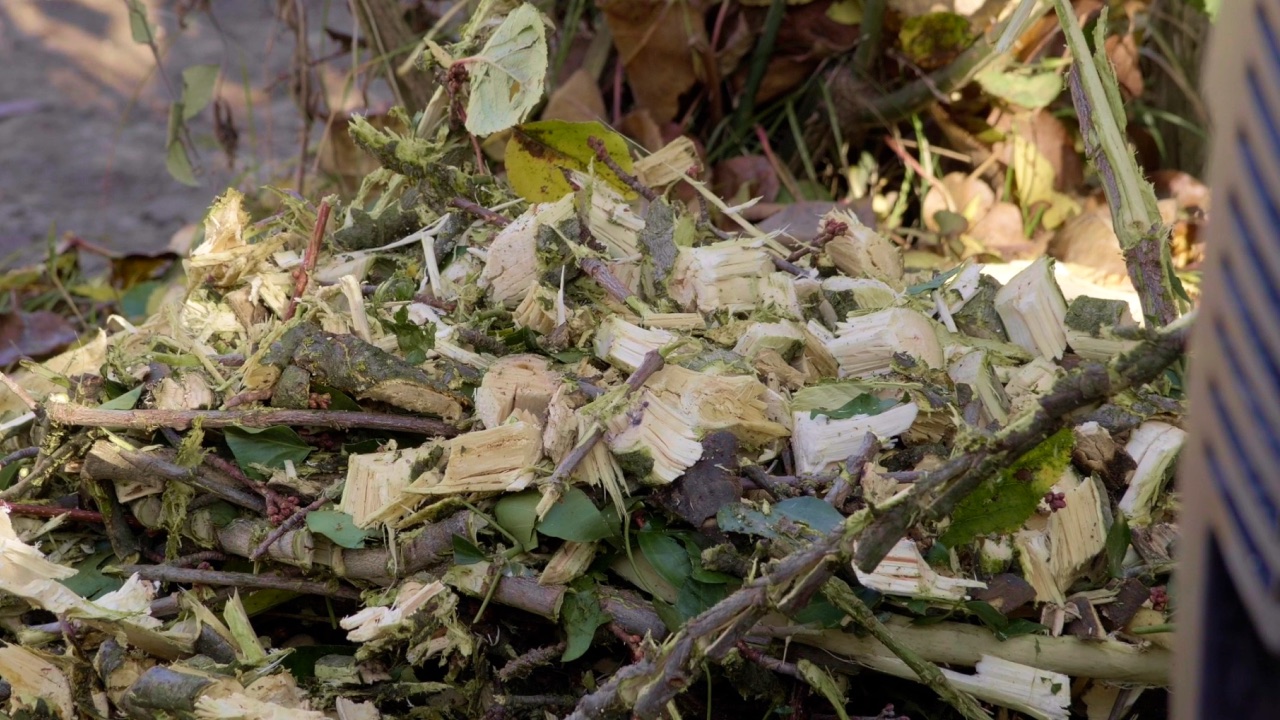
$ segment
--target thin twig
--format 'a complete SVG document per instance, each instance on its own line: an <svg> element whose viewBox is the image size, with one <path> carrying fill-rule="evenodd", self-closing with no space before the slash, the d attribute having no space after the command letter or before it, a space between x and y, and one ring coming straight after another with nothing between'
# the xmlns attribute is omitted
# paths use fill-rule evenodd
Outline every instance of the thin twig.
<svg viewBox="0 0 1280 720"><path fill-rule="evenodd" d="M330 213L330 203L326 200L321 202L318 208L316 220L304 257L303 265L294 271L295 282L291 299L283 318L286 322L293 318L298 304L315 270L321 250L321 244ZM301 185L302 179L300 174L299 182Z"/></svg>
<svg viewBox="0 0 1280 720"><path fill-rule="evenodd" d="M821 233L810 243L795 250L787 257L787 261L794 263L808 254L819 252L832 240L848 232L848 224L832 219L825 222Z"/></svg>
<svg viewBox="0 0 1280 720"><path fill-rule="evenodd" d="M550 663L563 653L566 647L566 643L562 642L557 644L533 649L511 660L498 671L498 677L501 682L508 682L525 677L537 668Z"/></svg>
<svg viewBox="0 0 1280 720"><path fill-rule="evenodd" d="M856 452L846 460L846 474L841 474L835 479L823 500L838 509L842 508L853 486L861 482L867 464L879 450L880 444L874 433L867 432L864 436L862 443Z"/></svg>
<svg viewBox="0 0 1280 720"><path fill-rule="evenodd" d="M122 429L150 430L160 427L169 427L184 431L198 421L205 428L223 428L228 427L265 428L277 425L316 427L331 429L345 429L360 428L446 437L452 437L460 432L457 427L439 420L411 416L352 411L336 411L301 409L259 409L211 411L191 410L113 410L87 407L70 403L49 403L45 408L51 420L59 424Z"/></svg>
<svg viewBox="0 0 1280 720"><path fill-rule="evenodd" d="M291 516L279 524L250 554L250 559L256 561L266 554L272 545L290 531L303 523L310 512L317 510L326 503L332 501L327 495L323 494L307 506L294 512Z"/></svg>
<svg viewBox="0 0 1280 720"><path fill-rule="evenodd" d="M23 448L7 455L0 459L0 469L12 463L22 460L37 457L40 451L39 447L32 446L32 447Z"/></svg>
<svg viewBox="0 0 1280 720"><path fill-rule="evenodd" d="M303 580L274 574L259 574L182 568L165 565L125 565L118 569L124 575L137 574L143 579L156 581L245 588L285 590L307 595L315 595L354 600L360 600L360 594L355 589L341 585Z"/></svg>
<svg viewBox="0 0 1280 720"><path fill-rule="evenodd" d="M597 158L624 183L647 201L652 202L658 198L658 194L639 180L636 176L626 171L613 159L603 141L594 135L587 139L587 144L594 152Z"/></svg>
<svg viewBox="0 0 1280 720"><path fill-rule="evenodd" d="M35 411L39 411L39 405L35 399L20 385L5 373L0 373L0 381L12 392L27 406L29 410Z"/></svg>
<svg viewBox="0 0 1280 720"><path fill-rule="evenodd" d="M13 515L38 518L52 518L64 516L73 521L96 524L104 524L105 521L101 513L95 511L76 508L68 508L46 505L17 504L0 501L0 509L6 510Z"/></svg>
<svg viewBox="0 0 1280 720"><path fill-rule="evenodd" d="M510 224L511 220L466 198L456 197L451 200L449 204L498 227L504 227Z"/></svg>

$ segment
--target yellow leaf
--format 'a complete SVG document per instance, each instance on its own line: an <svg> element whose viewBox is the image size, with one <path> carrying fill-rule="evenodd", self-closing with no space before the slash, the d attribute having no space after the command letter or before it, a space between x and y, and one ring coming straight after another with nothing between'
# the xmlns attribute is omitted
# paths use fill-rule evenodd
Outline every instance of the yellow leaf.
<svg viewBox="0 0 1280 720"><path fill-rule="evenodd" d="M558 200L573 191L563 171L587 173L589 169L629 200L637 195L616 174L599 162L587 141L594 136L603 141L608 154L624 172L631 173L632 163L624 138L598 122L539 121L514 127L506 148L505 161L509 181L517 193L530 202L548 202Z"/></svg>

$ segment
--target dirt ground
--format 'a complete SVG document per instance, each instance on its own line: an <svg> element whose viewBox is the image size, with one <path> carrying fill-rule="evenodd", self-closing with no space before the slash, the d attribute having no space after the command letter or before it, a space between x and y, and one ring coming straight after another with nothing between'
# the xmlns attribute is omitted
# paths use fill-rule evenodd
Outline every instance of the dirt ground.
<svg viewBox="0 0 1280 720"><path fill-rule="evenodd" d="M229 185L253 187L272 182L290 183L299 144L300 116L287 91L288 73L295 44L292 32L276 17L274 0L241 0L211 3L216 24L206 14L194 13L186 29L179 29L174 0L146 0L150 20L159 26L163 73L180 93L182 69L198 63L217 63L223 69L217 93L231 105L241 147L233 169L215 142L212 107L189 122L202 170L200 187L190 188L174 180L165 169L165 143L170 90L157 72L151 49L131 39L127 0L0 0L0 206L0 270L41 257L50 225L116 251L149 252L165 248L176 231L199 220L215 195ZM345 13L346 3L304 0L312 20L311 46L314 57L335 50L320 28L323 13ZM330 15L328 25L349 29L349 18Z"/></svg>

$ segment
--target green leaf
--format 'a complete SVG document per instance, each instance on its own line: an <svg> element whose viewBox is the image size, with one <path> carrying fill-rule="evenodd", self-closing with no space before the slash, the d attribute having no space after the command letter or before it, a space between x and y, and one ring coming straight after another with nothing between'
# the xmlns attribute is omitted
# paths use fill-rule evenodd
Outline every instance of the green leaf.
<svg viewBox="0 0 1280 720"><path fill-rule="evenodd" d="M844 520L844 516L827 502L816 497L803 496L784 500L774 506L774 512L780 515L805 524L812 529L825 535L835 530Z"/></svg>
<svg viewBox="0 0 1280 720"><path fill-rule="evenodd" d="M592 166L596 176L610 185L627 199L635 198L636 193L614 173L598 161L588 142L589 137L601 138L610 157L626 172L632 172L632 162L625 139L599 122L570 122L549 120L523 124L515 127L506 147L505 162L509 181L516 192L529 202L548 202L558 200L574 191L563 174L564 170L585 172Z"/></svg>
<svg viewBox="0 0 1280 720"><path fill-rule="evenodd" d="M537 518L537 506L540 500L540 494L536 491L526 491L517 494L505 495L495 504L494 513L497 523L520 542L523 550L528 551L537 547L535 530Z"/></svg>
<svg viewBox="0 0 1280 720"><path fill-rule="evenodd" d="M1044 633L1048 633L1048 628L1042 624L1022 618L1011 620L1005 629L995 634L1001 641L1020 636Z"/></svg>
<svg viewBox="0 0 1280 720"><path fill-rule="evenodd" d="M1071 429L1064 429L1047 439L993 478L988 479L958 505L952 516L952 523L940 539L947 547L958 548L967 544L980 535L1006 534L1019 528L1035 511L1038 504L1045 494L1060 477L1070 462L1073 439Z"/></svg>
<svg viewBox="0 0 1280 720"><path fill-rule="evenodd" d="M363 547L365 541L370 533L357 527L352 516L343 512L329 510L323 511L318 510L308 513L306 520L307 527L311 532L325 536L339 546L351 549Z"/></svg>
<svg viewBox="0 0 1280 720"><path fill-rule="evenodd" d="M470 93L466 113L465 129L474 135L484 136L505 130L524 121L542 98L548 65L546 28L542 14L531 4L523 3L506 17L470 65Z"/></svg>
<svg viewBox="0 0 1280 720"><path fill-rule="evenodd" d="M776 520L756 509L741 503L735 503L721 508L717 513L717 525L722 532L752 535L773 539L778 538L778 533L775 528Z"/></svg>
<svg viewBox="0 0 1280 720"><path fill-rule="evenodd" d="M199 183L195 178L191 163L184 146L181 142L173 142L167 147L166 168L172 177L180 183L193 187L198 187ZM180 106L175 104L175 109L180 110Z"/></svg>
<svg viewBox="0 0 1280 720"><path fill-rule="evenodd" d="M152 299L157 297L157 293L167 285L160 281L145 281L135 285L125 292L120 299L121 313L128 318L145 318L150 316L157 308L150 307Z"/></svg>
<svg viewBox="0 0 1280 720"><path fill-rule="evenodd" d="M183 108L183 120L188 121L198 115L211 101L215 84L220 70L219 66L215 64L197 65L186 68L183 72L183 87L181 104Z"/></svg>
<svg viewBox="0 0 1280 720"><path fill-rule="evenodd" d="M997 634L1002 632L1009 626L1009 619L997 610L987 601L966 601L965 608L974 615L986 626Z"/></svg>
<svg viewBox="0 0 1280 720"><path fill-rule="evenodd" d="M1121 577L1123 573L1123 563L1131 542L1131 532L1123 513L1116 513L1114 521L1109 529L1105 542L1106 555L1108 564L1108 569L1110 577Z"/></svg>
<svg viewBox="0 0 1280 720"><path fill-rule="evenodd" d="M128 392L123 393L100 405L100 409L127 410L132 410L136 405L141 396L144 387L139 385Z"/></svg>
<svg viewBox="0 0 1280 720"><path fill-rule="evenodd" d="M728 588L723 584L713 584L700 582L691 579L679 586L679 591L676 603L676 609L685 620L695 617L725 598L728 593Z"/></svg>
<svg viewBox="0 0 1280 720"><path fill-rule="evenodd" d="M117 577L104 575L101 571L102 566L115 556L114 551L108 546L87 557L74 566L78 570L75 575L59 581L66 587L82 597L93 600L107 593L118 589L123 585L123 581ZM104 547L107 543L101 543Z"/></svg>
<svg viewBox="0 0 1280 720"><path fill-rule="evenodd" d="M645 530L638 533L638 544L642 553L662 577L674 586L680 587L688 580L691 573L691 565L688 553L681 544L667 534L657 531Z"/></svg>
<svg viewBox="0 0 1280 720"><path fill-rule="evenodd" d="M549 509L544 518L537 526L537 531L547 536L575 542L591 542L614 536L616 531L580 488L570 488L558 502Z"/></svg>
<svg viewBox="0 0 1280 720"><path fill-rule="evenodd" d="M154 32L147 18L145 6L138 0L128 0L128 6L131 35L134 42L140 44L148 44L154 37Z"/></svg>
<svg viewBox="0 0 1280 720"><path fill-rule="evenodd" d="M468 565L485 561L487 558L483 551L476 545L460 535L454 534L452 538L452 544L454 552L454 565Z"/></svg>
<svg viewBox="0 0 1280 720"><path fill-rule="evenodd" d="M228 445L240 466L247 472L255 465L270 468L284 468L286 461L291 461L296 465L305 460L314 449L307 444L288 426L274 426L269 428L261 429L229 427L224 430L224 436Z"/></svg>
<svg viewBox="0 0 1280 720"><path fill-rule="evenodd" d="M565 593L561 611L561 619L567 635L566 646L561 658L562 663L579 658L589 649L597 628L609 622L610 618L604 612L594 591L570 591Z"/></svg>
<svg viewBox="0 0 1280 720"><path fill-rule="evenodd" d="M1029 73L1021 72L1004 72L996 70L989 70L978 75L976 79L985 92L1015 105L1031 110L1043 108L1052 103L1061 93L1063 86L1061 74L1055 71Z"/></svg>
<svg viewBox="0 0 1280 720"><path fill-rule="evenodd" d="M12 483L19 471L24 465L18 462L13 462L0 469L0 490L7 489Z"/></svg>
<svg viewBox="0 0 1280 720"><path fill-rule="evenodd" d="M802 412L818 410L834 410L867 393L869 388L866 384L857 382L834 382L814 385L805 388L797 392L793 397L791 405L793 412Z"/></svg>
<svg viewBox="0 0 1280 720"><path fill-rule="evenodd" d="M810 411L811 418L815 418L821 415L825 415L832 420L840 420L862 415L877 415L899 404L899 400L895 398L881 400L870 394L865 393L855 397L834 410L823 410L815 409Z"/></svg>
<svg viewBox="0 0 1280 720"><path fill-rule="evenodd" d="M823 595L819 593L803 608L791 616L794 621L800 624L815 624L820 627L829 629L841 627L845 614L842 610L836 607Z"/></svg>
<svg viewBox="0 0 1280 720"><path fill-rule="evenodd" d="M961 264L945 272L940 273L930 280L925 282L910 286L907 288L906 292L911 295L917 295L933 291L941 288L948 280L957 275L965 268L965 264Z"/></svg>
<svg viewBox="0 0 1280 720"><path fill-rule="evenodd" d="M301 596L298 592L277 589L256 590L243 597L242 602L247 615L252 617L272 609Z"/></svg>
<svg viewBox="0 0 1280 720"><path fill-rule="evenodd" d="M419 364L426 360L426 353L435 347L435 326L431 322L420 326L408 318L408 305L399 308L392 320L386 320L382 321L384 327L396 337L398 349L406 355L406 361L412 364Z"/></svg>
<svg viewBox="0 0 1280 720"><path fill-rule="evenodd" d="M796 666L802 679L826 698L832 705L840 720L849 720L849 716L845 709L846 699L834 677L824 668L806 659L799 659Z"/></svg>

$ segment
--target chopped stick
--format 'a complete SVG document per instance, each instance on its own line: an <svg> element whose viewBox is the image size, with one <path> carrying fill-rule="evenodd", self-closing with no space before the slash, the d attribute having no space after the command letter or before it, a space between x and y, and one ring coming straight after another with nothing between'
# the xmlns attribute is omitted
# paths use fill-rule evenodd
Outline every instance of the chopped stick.
<svg viewBox="0 0 1280 720"><path fill-rule="evenodd" d="M314 228L304 255L303 265L294 272L294 278L295 282L292 296L283 318L286 322L292 319L296 311L297 306L309 282L311 276L314 272L320 254L321 244L330 213L329 203L326 199L320 203Z"/></svg>
<svg viewBox="0 0 1280 720"><path fill-rule="evenodd" d="M49 418L54 422L66 425L142 430L151 430L162 427L186 430L198 421L206 428L244 427L249 428L263 428L279 425L319 427L333 429L359 428L447 437L459 434L458 428L443 421L412 416L352 411L335 411L300 409L257 409L210 411L188 410L111 410L66 403L48 403L45 408Z"/></svg>
<svg viewBox="0 0 1280 720"><path fill-rule="evenodd" d="M348 549L338 547L316 548L305 528L294 531L301 536L296 540L286 532L284 539L268 548L267 557L271 560L302 567L327 566L328 571L341 578L387 585L398 579L423 571L436 573L447 567L452 560L454 535L466 536L473 531L476 520L470 512L463 511L431 523L415 536L401 541L397 553L383 547ZM267 520L240 518L217 530L217 546L225 553L247 558L270 528ZM537 586L536 577L531 582Z"/></svg>
<svg viewBox="0 0 1280 720"><path fill-rule="evenodd" d="M580 267L614 299L630 307L630 301L636 296L612 272L606 264L598 258L586 256L579 261Z"/></svg>
<svg viewBox="0 0 1280 720"><path fill-rule="evenodd" d="M257 561L269 550L271 546L288 532L302 524L310 512L317 510L326 503L333 501L329 494L334 488L331 488L305 507L297 510L274 529L249 555L250 559Z"/></svg>
<svg viewBox="0 0 1280 720"><path fill-rule="evenodd" d="M835 238L848 232L848 224L832 219L826 221L820 234L810 243L795 250L786 258L788 262L794 263L808 254L819 252L824 248L826 244Z"/></svg>
<svg viewBox="0 0 1280 720"><path fill-rule="evenodd" d="M565 641L557 644L533 649L511 660L498 671L498 678L503 682L508 682L525 677L539 667L549 664L562 654L566 647Z"/></svg>
<svg viewBox="0 0 1280 720"><path fill-rule="evenodd" d="M511 220L466 198L456 197L451 200L449 204L493 225L500 227L504 227L510 224Z"/></svg>
<svg viewBox="0 0 1280 720"><path fill-rule="evenodd" d="M166 565L125 565L118 569L125 575L137 574L143 579L157 581L246 588L283 590L306 594L354 600L360 600L360 594L353 588L277 575L245 573L174 567Z"/></svg>
<svg viewBox="0 0 1280 720"><path fill-rule="evenodd" d="M604 435L604 427L597 422L592 431L575 446L563 459L555 469L547 482L554 484L566 481ZM650 350L644 357L641 363L625 382L626 391L624 397L636 391L656 372L664 366L665 360L658 350Z"/></svg>
<svg viewBox="0 0 1280 720"><path fill-rule="evenodd" d="M876 617L874 612L857 596L845 581L833 577L824 585L824 595L834 605L848 615L872 636L891 651L914 672L922 683L934 690L937 694L965 717L971 720L989 720L990 716L969 693L957 690L935 664L925 660L916 652L896 639L886 626Z"/></svg>
<svg viewBox="0 0 1280 720"><path fill-rule="evenodd" d="M658 194L652 189L643 184L637 177L621 168L611 156L603 141L599 137L592 136L587 139L588 146L594 151L597 158L624 183L647 201L652 202L658 198Z"/></svg>
<svg viewBox="0 0 1280 720"><path fill-rule="evenodd" d="M735 645L743 657L765 669L794 678L800 678L799 670L796 665L779 659L768 656L741 640Z"/></svg>
<svg viewBox="0 0 1280 720"><path fill-rule="evenodd" d="M1182 356L1194 317L1194 312L1180 318L1165 328L1149 334L1140 346L1105 363L1087 363L1058 380L1050 393L999 432L986 439L976 448L921 476L902 502L878 518L859 543L854 560L860 571L871 572L911 527L921 520L937 521L950 514L961 501L987 478L1033 449L1065 424L1070 413L1151 381Z"/></svg>
<svg viewBox="0 0 1280 720"><path fill-rule="evenodd" d="M1125 116L1115 74L1105 53L1092 54L1074 11L1065 0L1052 0L1073 60L1068 78L1071 97L1080 122L1086 155L1097 168L1111 210L1113 225L1125 257L1128 274L1133 282L1149 324L1168 325L1179 315L1179 308L1174 286L1175 278L1168 248L1170 230L1161 219L1153 186L1145 177L1128 145ZM1096 39L1101 40L1106 26L1105 20L1099 27Z"/></svg>
<svg viewBox="0 0 1280 720"><path fill-rule="evenodd" d="M262 497L244 489L234 480L215 477L214 473L186 468L169 461L159 452L146 452L126 449L106 440L97 442L86 456L82 472L92 479L102 481L135 480L139 475L153 477L169 482L179 482L190 485L236 505L261 514L266 512L267 506Z"/></svg>
<svg viewBox="0 0 1280 720"><path fill-rule="evenodd" d="M826 502L838 509L842 507L852 489L853 485L860 483L867 464L880 449L880 444L874 433L866 433L859 449L846 460L846 474L842 474L836 477L824 498Z"/></svg>

